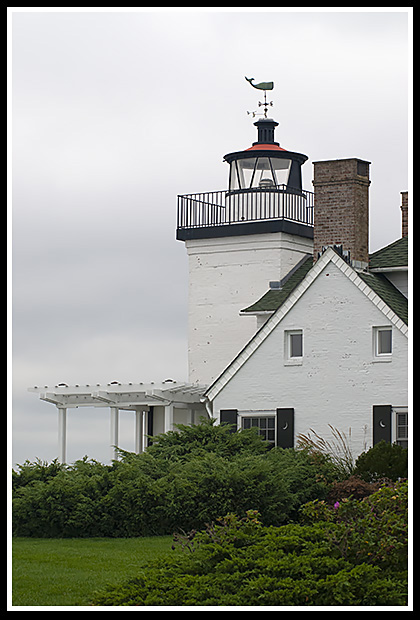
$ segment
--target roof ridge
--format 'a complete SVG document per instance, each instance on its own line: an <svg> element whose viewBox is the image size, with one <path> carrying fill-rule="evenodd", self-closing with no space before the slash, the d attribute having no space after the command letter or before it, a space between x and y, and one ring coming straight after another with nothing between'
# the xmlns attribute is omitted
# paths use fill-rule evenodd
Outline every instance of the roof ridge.
<svg viewBox="0 0 420 620"><path fill-rule="evenodd" d="M369 256L372 256L383 251L388 249L397 244L400 244L409 238L408 237L407 235L403 237L401 237L381 248L380 248L374 252L369 254Z"/></svg>

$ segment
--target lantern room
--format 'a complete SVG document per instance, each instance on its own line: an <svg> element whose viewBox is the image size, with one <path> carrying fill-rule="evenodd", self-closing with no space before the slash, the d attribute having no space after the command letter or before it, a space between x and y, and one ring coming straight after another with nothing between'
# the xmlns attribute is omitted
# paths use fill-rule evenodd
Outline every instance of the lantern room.
<svg viewBox="0 0 420 620"><path fill-rule="evenodd" d="M288 151L280 147L279 143L274 141L274 131L278 123L272 119L264 118L254 123L258 130L258 139L249 149L225 155L224 160L230 165L229 180L229 191L243 191L255 189L270 189L274 190L280 188L294 190L302 190L301 167L308 157L302 154Z"/></svg>

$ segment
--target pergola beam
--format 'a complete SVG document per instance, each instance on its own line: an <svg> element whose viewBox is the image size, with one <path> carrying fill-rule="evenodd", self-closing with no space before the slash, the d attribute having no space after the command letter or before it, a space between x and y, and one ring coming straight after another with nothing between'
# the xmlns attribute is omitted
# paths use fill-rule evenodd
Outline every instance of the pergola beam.
<svg viewBox="0 0 420 620"><path fill-rule="evenodd" d="M115 403L115 399L111 399L108 392L102 391L98 391L96 392L92 392L91 397L92 399L109 404L113 404Z"/></svg>

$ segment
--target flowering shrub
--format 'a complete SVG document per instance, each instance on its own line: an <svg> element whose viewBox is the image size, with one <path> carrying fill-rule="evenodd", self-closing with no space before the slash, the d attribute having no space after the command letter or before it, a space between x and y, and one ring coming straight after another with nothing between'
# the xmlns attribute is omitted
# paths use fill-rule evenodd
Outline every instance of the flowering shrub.
<svg viewBox="0 0 420 620"><path fill-rule="evenodd" d="M379 489L379 485L366 482L356 476L352 476L347 479L342 481L339 481L332 485L329 491L326 499L328 503L332 504L345 498L361 499L370 495Z"/></svg>
<svg viewBox="0 0 420 620"><path fill-rule="evenodd" d="M361 500L350 498L345 498L331 505L324 501L313 501L304 506L301 513L303 522L313 524L319 522L329 523L339 527L331 528L331 544L339 550L342 556L356 563L362 563L373 564L388 572L403 572L407 570L408 539L408 482L400 482L390 486L385 486Z"/></svg>

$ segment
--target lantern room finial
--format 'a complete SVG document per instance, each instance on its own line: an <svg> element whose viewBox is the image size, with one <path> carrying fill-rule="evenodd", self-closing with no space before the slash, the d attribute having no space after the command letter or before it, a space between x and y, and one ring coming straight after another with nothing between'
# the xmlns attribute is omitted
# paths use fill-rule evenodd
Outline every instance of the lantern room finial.
<svg viewBox="0 0 420 620"><path fill-rule="evenodd" d="M273 106L273 101L267 102L266 93L267 90L273 90L274 86L274 82L262 82L257 84L253 84L254 78L250 78L244 77L251 85L253 87L259 90L264 90L264 102L258 102L258 106L264 106L264 113L260 114L254 111L247 114L252 114L253 117L260 115L264 116L264 118L268 118L267 117L268 106Z"/></svg>

